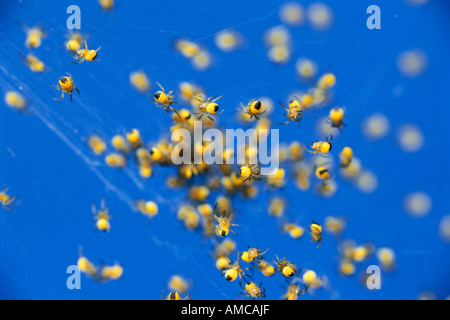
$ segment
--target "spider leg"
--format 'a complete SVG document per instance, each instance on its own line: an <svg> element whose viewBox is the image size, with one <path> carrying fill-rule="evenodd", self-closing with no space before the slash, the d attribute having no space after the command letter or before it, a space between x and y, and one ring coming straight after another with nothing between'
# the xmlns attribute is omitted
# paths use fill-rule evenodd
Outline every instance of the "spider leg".
<svg viewBox="0 0 450 320"><path fill-rule="evenodd" d="M305 150L312 154L316 154L319 152L315 151L312 151L307 148L304 146L303 146Z"/></svg>
<svg viewBox="0 0 450 320"><path fill-rule="evenodd" d="M322 153L319 153L319 155L325 158L327 158L331 157L331 155L327 155Z"/></svg>
<svg viewBox="0 0 450 320"><path fill-rule="evenodd" d="M152 100L150 101L154 102L156 105L157 103L152 97L150 93L147 93L148 97Z"/></svg>
<svg viewBox="0 0 450 320"><path fill-rule="evenodd" d="M283 123L278 123L281 125L285 125L291 122L292 120L291 119Z"/></svg>
<svg viewBox="0 0 450 320"><path fill-rule="evenodd" d="M8 211L15 211L15 209L9 208L7 205L3 204L2 203L2 208Z"/></svg>
<svg viewBox="0 0 450 320"><path fill-rule="evenodd" d="M279 101L278 102L286 111L290 111Z"/></svg>
<svg viewBox="0 0 450 320"><path fill-rule="evenodd" d="M159 82L156 82L157 85L161 88L164 93L165 93L165 89L163 88Z"/></svg>
<svg viewBox="0 0 450 320"><path fill-rule="evenodd" d="M62 96L59 98L54 98L55 101L58 101L63 99L64 97L64 91L62 91Z"/></svg>
<svg viewBox="0 0 450 320"><path fill-rule="evenodd" d="M79 95L80 93L80 92L75 86L74 88L78 93Z"/></svg>
<svg viewBox="0 0 450 320"><path fill-rule="evenodd" d="M175 109L171 107L169 107L181 120L182 118L176 109Z"/></svg>
<svg viewBox="0 0 450 320"><path fill-rule="evenodd" d="M216 98L212 97L215 98L209 102L211 103L214 102L218 100L224 96L222 95Z"/></svg>

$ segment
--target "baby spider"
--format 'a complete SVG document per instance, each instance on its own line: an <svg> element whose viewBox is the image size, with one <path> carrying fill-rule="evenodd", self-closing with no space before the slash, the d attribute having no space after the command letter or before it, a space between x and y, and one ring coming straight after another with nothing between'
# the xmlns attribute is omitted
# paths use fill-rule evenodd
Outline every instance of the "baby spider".
<svg viewBox="0 0 450 320"><path fill-rule="evenodd" d="M284 300L296 300L301 296L307 292L306 288L301 288L298 278L294 278L290 284L288 285L286 293L281 297Z"/></svg>
<svg viewBox="0 0 450 320"><path fill-rule="evenodd" d="M161 89L161 91L157 91L154 95L153 97L149 94L148 94L150 99L154 102L156 106L161 107L163 107L166 112L169 113L170 111L174 111L178 116L179 114L171 105L178 102L174 101L175 94L173 94L173 90L172 90L167 93L166 92L164 88L157 82L156 83Z"/></svg>
<svg viewBox="0 0 450 320"><path fill-rule="evenodd" d="M251 248L249 245L248 247L248 251L243 252L241 256L241 259L246 262L249 263L253 261L255 261L259 263L263 258L263 255L270 249L265 249L265 250L261 252L260 249L256 248Z"/></svg>
<svg viewBox="0 0 450 320"><path fill-rule="evenodd" d="M257 99L253 99L248 102L247 106L244 106L241 102L241 112L250 116L251 120L254 116L258 121L259 119L258 117L265 113L268 109L266 107L263 111L262 109L262 105L261 101L256 98Z"/></svg>
<svg viewBox="0 0 450 320"><path fill-rule="evenodd" d="M279 100L278 103L288 112L282 115L286 116L289 120L283 123L280 123L280 125L284 125L289 123L293 121L297 121L299 125L298 125L300 129L300 121L302 120L303 116L303 111L300 106L294 106L293 102L297 102L296 105L299 101L294 100L290 102L289 107L290 108L286 108Z"/></svg>
<svg viewBox="0 0 450 320"><path fill-rule="evenodd" d="M321 166L315 165L314 170L315 170L315 174L317 178L325 181L330 179L331 178L331 174L329 170L326 165L319 165Z"/></svg>
<svg viewBox="0 0 450 320"><path fill-rule="evenodd" d="M227 281L235 281L238 276L241 282L243 278L245 282L246 281L245 277L251 277L247 274L244 272L251 269L250 267L248 268L242 268L239 262L239 251L237 255L237 260L236 262L232 264L228 257L227 259L228 261L228 265L226 269L227 270L222 271Z"/></svg>
<svg viewBox="0 0 450 320"><path fill-rule="evenodd" d="M276 262L274 261L276 263L278 270L283 276L287 278L291 278L297 271L297 267L293 262L287 261L283 256L283 259L279 259L278 256L276 256L277 260Z"/></svg>
<svg viewBox="0 0 450 320"><path fill-rule="evenodd" d="M252 301L253 300L260 297L265 299L265 290L266 289L262 288L262 284L261 282L259 288L255 283L251 282L246 282L245 287L246 288L242 287L242 285L240 282L241 289L244 291L240 293L246 297L250 297Z"/></svg>
<svg viewBox="0 0 450 320"><path fill-rule="evenodd" d="M93 203L92 207L92 211L95 216L94 215L94 219L98 222L96 222L96 226L98 230L105 231L109 232L110 228L110 224L109 221L112 217L108 214L108 208L105 208L105 202L106 201L102 200L101 205L101 207L99 211L97 211L95 206Z"/></svg>
<svg viewBox="0 0 450 320"><path fill-rule="evenodd" d="M73 58L79 62L72 61L73 63L78 64L79 64L86 60L87 61L93 61L95 60L97 56L97 52L102 48L100 47L95 50L89 50L86 41L84 41L85 47L86 48L78 50L75 54L72 50Z"/></svg>
<svg viewBox="0 0 450 320"><path fill-rule="evenodd" d="M162 296L163 300L191 300L191 297L189 293L188 294L187 296L182 299L177 291L173 291L171 292L166 296L164 296L164 289L162 292Z"/></svg>
<svg viewBox="0 0 450 320"><path fill-rule="evenodd" d="M332 148L332 146L333 136L331 135L329 141L327 136L326 141L317 141L317 140L311 143L311 148L314 150L310 150L305 147L305 149L309 152L313 154L318 154L322 156L323 157L327 157L331 156L326 154L330 152Z"/></svg>
<svg viewBox="0 0 450 320"><path fill-rule="evenodd" d="M337 128L341 133L342 131L342 126L346 126L346 125L343 120L344 120L344 113L345 115L344 109L339 107L334 107L336 108L331 109L329 114L329 118L327 121L327 123L331 124L332 127Z"/></svg>
<svg viewBox="0 0 450 320"><path fill-rule="evenodd" d="M199 121L205 114L211 121L215 121L214 120L211 116L215 116L219 115L224 111L218 112L219 108L219 105L215 102L224 96L222 95L218 97L210 97L206 100L202 97L204 96L197 97L193 97L193 99L199 102L198 108L198 112L193 113L196 114L201 114L198 118Z"/></svg>
<svg viewBox="0 0 450 320"><path fill-rule="evenodd" d="M262 180L260 169L260 165L256 164L251 164L247 165L241 166L240 171L240 175L244 178L245 178L244 182L254 180Z"/></svg>
<svg viewBox="0 0 450 320"><path fill-rule="evenodd" d="M313 221L311 222L310 228L312 239L313 242L317 243L317 247L319 247L322 241L322 226L319 224Z"/></svg>
<svg viewBox="0 0 450 320"><path fill-rule="evenodd" d="M328 289L330 289L328 282L328 280L325 276L321 276L321 277L317 276L316 272L312 270L306 270L303 275L300 281L301 282L305 285L305 291L307 291L311 293L316 289L318 289L322 287Z"/></svg>
<svg viewBox="0 0 450 320"><path fill-rule="evenodd" d="M214 218L218 223L219 224L215 226L215 231L217 235L223 237L228 235L228 234L230 230L233 234L238 235L229 227L234 226L239 226L241 225L231 223L233 216L232 212L228 218L226 214L224 209L223 212L222 217L218 217L216 213L218 204L218 202L217 202L214 208L213 216Z"/></svg>
<svg viewBox="0 0 450 320"><path fill-rule="evenodd" d="M10 205L16 198L17 197L12 197L10 196L6 193L8 189L9 188L5 187L1 190L0 191L0 202L2 206L3 209L10 211L15 210L10 208L7 206Z"/></svg>
<svg viewBox="0 0 450 320"><path fill-rule="evenodd" d="M59 79L59 86L53 86L57 88L57 89L62 91L62 96L59 98L54 98L54 100L58 101L63 99L64 97L64 93L66 93L70 95L70 101L72 101L72 91L75 89L80 95L80 92L75 85L73 78L70 74L66 72L68 76L64 76Z"/></svg>

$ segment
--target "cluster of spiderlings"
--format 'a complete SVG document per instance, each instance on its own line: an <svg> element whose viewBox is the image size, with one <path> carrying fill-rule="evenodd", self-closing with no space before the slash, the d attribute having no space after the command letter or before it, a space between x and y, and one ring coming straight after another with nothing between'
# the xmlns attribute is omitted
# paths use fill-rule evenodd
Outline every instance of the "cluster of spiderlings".
<svg viewBox="0 0 450 320"><path fill-rule="evenodd" d="M225 164L213 165L202 163L177 165L177 174L168 177L167 184L170 188L185 189L192 204L185 204L179 207L177 217L187 229L195 230L201 227L203 236L213 240L233 234L237 235L233 228L241 226L234 223L234 212L231 205L231 198L238 194L250 199L258 194L257 182L273 189L283 188L286 182L286 170L278 167L266 177L261 176L259 165L249 162L259 151L252 147L244 146L246 163L238 167L226 164L226 160L234 156L234 150L224 150L223 157ZM227 239L215 247L214 256L216 267L223 272L226 280L233 281L238 278L242 294L252 299L264 297L262 283L258 286L246 272L251 269L256 270L268 278L278 271L283 277L293 279L291 286L297 287L297 281L305 287L296 291L298 296L312 289L322 287L327 282L312 271L305 272L300 280L294 277L301 272L295 264L283 258L271 263L263 258L267 251L249 247L247 251L237 254L237 258L233 264L229 257L237 244ZM180 82L178 95L184 103L190 104L191 108L174 108L178 102L174 90L166 91L162 85L156 82L160 90L150 94L150 80L142 70L130 73L130 82L137 91L148 94L155 107L161 108L173 119L172 134L178 127L193 131L194 121L202 121L204 128L217 127L217 116L224 112L217 102L221 97L207 97L201 87L187 82ZM163 138L155 143L145 143L138 128L113 136L109 142L113 150L108 152L108 145L100 135L94 134L86 140L94 154L100 156L106 153L105 162L110 167L122 169L129 163L135 163L142 179L151 177L154 166L175 166L171 157L175 144ZM324 140L312 142L309 149L297 141L280 150L281 163L288 161L294 166L297 184L301 190L308 190L311 167L315 168L316 177L322 181L318 190L324 194L332 194L329 185L331 174L326 164L322 164L315 160L309 164L304 151L329 158L333 140L331 135ZM331 99L331 90L337 81L334 74L326 73L318 79L314 88L291 99L287 108L280 103L285 110L288 120L283 125L295 120L300 124L305 110L314 105L326 105ZM240 112L242 120L255 120L256 138L260 138L260 130L271 128L271 122L266 116L274 104L267 98L250 98L246 104L241 104ZM95 60L99 49L90 51L84 38L79 32L69 36L66 47L72 54L77 63ZM96 267L85 258L80 256L80 268L92 278L98 280L114 278L113 267ZM93 209L97 230L110 231L110 217L103 201L100 210ZM271 30L266 36L266 41L274 46L288 45L291 37L280 28ZM176 47L184 56L193 59L202 51L199 46L187 40L176 40ZM158 206L154 201L136 200L135 209L151 219L158 213ZM333 128L341 131L344 124L344 108L332 108L327 123ZM293 238L301 238L306 230L297 223L284 221L279 229ZM308 227L313 242L320 246L322 239L322 225L313 221ZM69 95L76 89L72 75L60 79L58 89ZM282 217L285 204L283 199L273 199L268 212L275 217ZM183 146L190 149L192 160L198 155L202 156L210 142ZM341 166L348 167L353 159L351 151L342 151ZM166 298L172 300L181 299L179 294L185 293L177 286L169 286L172 291ZM223 191L213 208L209 199L210 191ZM249 263L250 267L242 267L240 262ZM198 184L198 175L203 177L202 183Z"/></svg>
<svg viewBox="0 0 450 320"><path fill-rule="evenodd" d="M376 176L363 168L359 159L355 157L353 149L348 144L337 153L333 148L333 135L337 137L344 132L346 108L336 106L329 109L328 118L320 123L324 135L307 146L302 142L296 141L280 146L279 157L284 168L278 168L266 177L261 177L260 166L247 161L259 151L245 146L246 163L239 166L226 164L210 165L203 163L175 165L170 157L176 145L163 138L156 142L145 143L138 128L113 136L109 144L98 134L91 135L86 142L95 155L101 156L106 153L105 162L109 167L121 169L134 162L141 178L151 178L154 167L176 166L178 172L166 178L167 187L185 191L189 202L178 206L177 219L190 231L200 230L204 238L209 238L214 247L211 259L226 281L238 281L242 295L253 299L266 297L264 287L253 279L254 270L266 277L272 277L277 273L291 281L281 299L292 300L320 288L330 288L327 278L309 269L302 270L293 262L285 258L269 261L266 254L269 248L263 250L250 246L242 252L237 251L235 228L242 226L232 222L239 219L239 209L236 215L232 207L232 199L239 195L245 200L257 197L260 187L271 190L283 188L291 171L299 191L309 191L313 177L318 181L315 191L319 196L332 197L337 191L336 175L333 171L333 154L338 157L340 177L353 182L362 192L372 192L377 186ZM341 216L326 216L323 225L312 220L307 226L287 218L288 207L287 200L278 196L271 196L267 213L277 219L280 232L294 239L300 239L308 232L315 247L319 248L326 232L337 238L340 257L338 272L346 277L356 273L356 264L368 260L374 253L384 271L395 270L395 252L386 246L376 249L373 243L356 244L354 240L341 240L347 221ZM167 91L157 82L159 89L150 94L151 81L143 70L130 72L129 81L138 92L148 94L153 106L163 109L173 122L170 133L181 127L193 133L194 121L202 121L204 129L218 126L218 117L223 111L218 102L223 96L207 96L202 87L190 82L180 82L176 95L174 90ZM299 127L305 113L313 106L325 107L330 105L337 79L334 73L328 72L320 76L308 91L292 93L286 105L279 103L286 113L277 112L282 125L297 121ZM287 3L280 11L280 20L291 26L301 25L307 15L310 22L316 29L323 30L329 27L332 21L332 14L327 6L317 3L311 5L307 11L296 3ZM237 118L247 123L253 122L258 139L262 130L272 128L268 114L274 111L274 102L269 98L242 97ZM268 30L264 35L270 61L279 64L287 63L291 56L292 38L286 26L278 26ZM211 67L211 56L207 50L191 40L177 39L174 48L184 57L188 58L199 71ZM80 253L77 264L81 271L96 281L103 282L120 278L124 269L117 263L111 266L95 265ZM75 65L87 61L98 61L97 54L100 48L93 50L88 48L85 35L75 32L68 35L64 46L72 55ZM425 70L427 63L426 55L422 51L411 50L398 55L398 70L407 77L416 77ZM423 137L419 129L406 124L398 132L398 143L405 152L415 152L423 146ZM374 114L363 123L363 132L367 138L376 140L385 136L389 130L389 121L383 114ZM431 208L431 199L424 193L418 192L406 196L404 203L405 211L417 216L428 214ZM192 284L179 275L173 275L167 284L170 294L161 296L168 300L190 299L190 294L186 294ZM215 42L218 48L226 52L234 50L242 43L242 36L234 31L223 31L216 34ZM296 71L302 80L315 81L318 67L315 62L306 58L299 58L296 64ZM99 210L92 206L96 229L109 232L111 228L109 212L103 201ZM41 27L26 28L26 48L38 49L46 34ZM134 209L151 219L158 214L158 203L141 199L134 202ZM27 107L27 100L18 91L7 91L4 102L11 108L22 110ZM79 94L72 75L60 77L57 89L63 92L60 99L76 90ZM32 53L20 56L32 72L45 72L45 64ZM210 143L203 142L186 146L193 160L197 154L202 156ZM8 195L6 187L0 191L0 203L4 209L11 210L16 197ZM440 231L445 242L450 240L450 217L441 220ZM100 0L103 10L113 9L114 1ZM234 150L223 150L223 161L234 156ZM210 199L211 190L223 193L214 201ZM175 107L179 102L185 106Z"/></svg>

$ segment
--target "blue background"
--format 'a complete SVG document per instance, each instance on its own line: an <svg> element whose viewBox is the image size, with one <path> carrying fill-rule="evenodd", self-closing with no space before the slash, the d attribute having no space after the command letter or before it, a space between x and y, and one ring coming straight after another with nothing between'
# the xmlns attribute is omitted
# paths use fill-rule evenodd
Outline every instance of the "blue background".
<svg viewBox="0 0 450 320"><path fill-rule="evenodd" d="M291 91L310 87L296 78L295 61L305 55L318 63L320 73L332 70L338 77L332 105L347 105L346 129L334 143L334 151L350 143L365 167L377 174L379 186L373 194L363 194L351 184L338 178L339 191L329 200L297 189L291 178L285 188L272 193L262 192L256 200L244 201L239 197L232 200L237 213L237 248L243 251L249 245L269 249L268 259L284 255L302 267L312 269L329 278L333 293L322 290L301 299L413 299L426 290L432 290L440 300L450 295L450 247L438 237L438 225L443 215L450 213L448 128L450 99L448 94L450 69L449 2L434 0L422 7L413 7L402 1L326 1L334 13L334 23L328 31L317 32L308 24L291 30L294 54L288 64L280 66L268 62L262 36L268 28L282 24L277 13L283 2L265 1L117 1L117 7L110 13L104 13L95 1L26 1L0 1L0 91L20 89L30 102L30 112L26 114L15 112L0 102L0 184L10 186L10 194L19 196L17 211L0 211L0 299L159 299L169 277L176 272L193 281L190 291L193 299L234 299L239 297L239 284L226 282L207 253L213 251L209 241L202 242L201 232L187 231L176 217L177 205L187 199L185 191L172 191L164 186L165 179L175 169L154 167L154 176L146 182L140 179L132 162L124 172L107 167L102 158L91 154L85 139L94 132L108 138L132 128L139 128L146 141L153 142L166 135L172 120L129 85L129 73L140 68L167 88L176 88L180 81L196 81L211 95L225 95L221 102L225 110L219 119L223 128L236 128L235 109L239 102L255 97L267 96L284 102ZM322 221L327 215L345 215L349 221L343 237L393 248L397 256L397 271L383 275L382 290L370 291L361 286L358 276L368 265L376 263L376 257L357 265L357 274L345 280L336 272L339 257L336 239L326 233L321 248L316 249L308 235L297 241L279 232L274 219L265 212L271 194L283 195L289 200L288 219L306 226L311 220ZM102 46L97 63L73 64L71 56L63 48L68 6L75 3L80 6L82 17L81 33L90 35L89 44L94 48ZM82 290L68 290L66 268L76 262L80 245L86 257L97 264L119 262L124 268L123 278L100 285L82 275ZM32 51L49 67L46 73L34 74L20 60L20 52L27 53L22 23L31 26L40 23L48 33L41 47ZM175 38L187 37L205 46L214 57L214 65L205 72L197 71L171 47ZM329 107L307 111L299 131L296 124L280 127L280 139L286 142L297 140L308 142L318 138L313 128L316 120L329 112ZM416 78L404 78L396 68L396 58L402 51L419 48L427 53L428 67L424 74ZM425 146L418 153L406 154L395 143L395 129L403 123L415 123L425 135ZM376 142L368 142L360 132L361 123L368 116L380 111L390 119L391 130L388 136ZM419 190L428 194L433 202L431 214L416 219L403 212L402 201L406 194ZM222 52L214 46L215 33L231 27L244 35L245 45L233 53ZM110 234L95 231L90 204L98 204L104 198L113 218ZM53 87L65 72L72 74L81 92L73 100L53 101L61 93ZM268 299L279 299L287 282L278 274L269 279L255 273L256 282L262 281ZM161 211L150 224L144 216L132 210L132 202L140 198L157 200ZM380 5L382 13L382 30L368 30L366 8L372 4ZM282 120L280 112L270 115L275 123ZM394 87L403 89L401 96L393 96ZM300 1L306 6L314 1ZM209 197L211 204L218 194Z"/></svg>

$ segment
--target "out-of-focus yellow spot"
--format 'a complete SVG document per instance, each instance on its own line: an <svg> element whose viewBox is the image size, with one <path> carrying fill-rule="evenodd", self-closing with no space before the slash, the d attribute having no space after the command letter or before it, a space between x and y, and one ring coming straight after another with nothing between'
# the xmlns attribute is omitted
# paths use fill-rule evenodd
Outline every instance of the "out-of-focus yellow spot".
<svg viewBox="0 0 450 320"><path fill-rule="evenodd" d="M308 270L303 274L302 278L304 282L305 283L309 285L315 282L317 278L317 277L316 273L312 270Z"/></svg>
<svg viewBox="0 0 450 320"><path fill-rule="evenodd" d="M187 58L191 58L198 54L200 51L200 47L196 43L186 39L180 39L175 42L175 47L183 56Z"/></svg>
<svg viewBox="0 0 450 320"><path fill-rule="evenodd" d="M284 229L287 233L288 231L289 236L295 239L297 239L303 236L304 234L304 228L296 224L292 223L286 223L284 227Z"/></svg>
<svg viewBox="0 0 450 320"><path fill-rule="evenodd" d="M266 46L271 47L279 46L280 47L285 47L289 46L291 41L291 37L289 32L287 28L283 26L276 26L264 32L264 41L266 45Z"/></svg>
<svg viewBox="0 0 450 320"><path fill-rule="evenodd" d="M305 58L299 58L296 63L295 67L296 67L297 74L299 75L301 79L308 80L309 80L315 77L317 73L317 64L313 61L309 59Z"/></svg>
<svg viewBox="0 0 450 320"><path fill-rule="evenodd" d="M240 34L234 31L230 31L226 30L228 31L222 31L218 33L215 37L215 43L217 47L223 51L228 52L230 52L234 50L240 45L242 37Z"/></svg>
<svg viewBox="0 0 450 320"><path fill-rule="evenodd" d="M397 134L397 140L399 144L403 151L408 152L415 152L419 150L423 147L424 143L424 137L421 131L417 126L411 124L407 124L400 127Z"/></svg>
<svg viewBox="0 0 450 320"><path fill-rule="evenodd" d="M304 7L299 4L294 2L290 2L282 6L279 12L280 19L285 23L292 26L298 26L304 23L305 21L305 17L306 15Z"/></svg>
<svg viewBox="0 0 450 320"><path fill-rule="evenodd" d="M96 225L97 229L101 231L105 231L109 232L110 228L110 224L108 220L109 219L103 218L99 218L96 223Z"/></svg>
<svg viewBox="0 0 450 320"><path fill-rule="evenodd" d="M397 58L397 66L399 70L404 76L409 77L416 77L422 74L425 70L427 66L427 58L426 53L419 49L414 49L412 50L406 51L400 54Z"/></svg>
<svg viewBox="0 0 450 320"><path fill-rule="evenodd" d="M102 138L97 135L91 135L88 140L88 144L90 148L95 154L100 155L106 150L106 144L103 140Z"/></svg>
<svg viewBox="0 0 450 320"><path fill-rule="evenodd" d="M209 193L209 189L205 186L194 186L190 188L189 193L190 198L197 201L202 202L206 201L207 196L208 198Z"/></svg>
<svg viewBox="0 0 450 320"><path fill-rule="evenodd" d="M90 275L92 275L96 273L96 269L94 265L85 257L84 258L83 256L78 259L77 264L81 271Z"/></svg>
<svg viewBox="0 0 450 320"><path fill-rule="evenodd" d="M327 218L326 216L324 223L324 227L326 231L335 235L340 235L343 231L345 227L345 220L342 218L330 216L328 216Z"/></svg>
<svg viewBox="0 0 450 320"><path fill-rule="evenodd" d="M339 131L332 127L330 125L327 121L329 117L322 117L316 120L315 128L318 135L323 136L328 136L333 135L333 137L337 137L340 135Z"/></svg>
<svg viewBox="0 0 450 320"><path fill-rule="evenodd" d="M138 200L135 204L136 209L141 213L151 218L158 214L158 205L153 201Z"/></svg>
<svg viewBox="0 0 450 320"><path fill-rule="evenodd" d="M106 164L112 167L117 168L123 168L126 164L127 160L126 159L123 155L115 153L110 153L112 154L107 155L105 159Z"/></svg>
<svg viewBox="0 0 450 320"><path fill-rule="evenodd" d="M204 50L201 50L200 52L193 57L192 61L194 68L201 71L206 69L210 67L211 65L211 57L210 53Z"/></svg>
<svg viewBox="0 0 450 320"><path fill-rule="evenodd" d="M439 233L442 240L446 242L450 242L450 215L445 215L440 222L439 227Z"/></svg>
<svg viewBox="0 0 450 320"><path fill-rule="evenodd" d="M26 31L27 36L25 42L26 47L29 48L36 48L40 47L42 40L42 39L45 35L44 31L39 27L37 26L30 29L27 28Z"/></svg>
<svg viewBox="0 0 450 320"><path fill-rule="evenodd" d="M365 245L361 245L354 248L351 252L351 256L354 261L360 262L364 260L370 255L371 251L369 246Z"/></svg>
<svg viewBox="0 0 450 320"><path fill-rule="evenodd" d="M362 127L362 131L365 136L369 139L373 140L377 140L382 138L387 135L390 129L389 119L385 115L378 113L370 116L363 121Z"/></svg>
<svg viewBox="0 0 450 320"><path fill-rule="evenodd" d="M378 180L375 174L369 171L364 171L360 173L361 174L357 177L356 184L357 188L361 191L365 193L371 193L375 191L378 185Z"/></svg>
<svg viewBox="0 0 450 320"><path fill-rule="evenodd" d="M21 110L25 109L27 105L27 101L26 100L19 92L13 91L8 91L5 96L4 100L5 100L6 105L14 109Z"/></svg>
<svg viewBox="0 0 450 320"><path fill-rule="evenodd" d="M170 277L170 278L167 285L169 289L173 291L177 291L181 293L182 294L188 290L189 286L188 281L180 275L174 275Z"/></svg>
<svg viewBox="0 0 450 320"><path fill-rule="evenodd" d="M122 152L127 153L129 152L129 147L124 137L120 135L116 135L111 139L111 143L113 147L117 150Z"/></svg>
<svg viewBox="0 0 450 320"><path fill-rule="evenodd" d="M384 247L385 248L381 248L377 249L376 254L378 260L382 268L386 271L390 271L394 269L395 265L395 255L394 251L390 248Z"/></svg>
<svg viewBox="0 0 450 320"><path fill-rule="evenodd" d="M335 75L332 73L326 73L320 77L317 83L317 86L319 89L326 90L335 86L337 80Z"/></svg>
<svg viewBox="0 0 450 320"><path fill-rule="evenodd" d="M341 274L345 276L349 276L355 273L355 266L351 261L344 259L346 260L341 261L339 265L339 270Z"/></svg>
<svg viewBox="0 0 450 320"><path fill-rule="evenodd" d="M403 205L406 212L414 216L418 217L426 215L431 211L432 204L432 200L426 193L422 192L415 192L410 194L409 194L404 198Z"/></svg>
<svg viewBox="0 0 450 320"><path fill-rule="evenodd" d="M114 6L114 0L98 0L99 3L103 10L111 10Z"/></svg>
<svg viewBox="0 0 450 320"><path fill-rule="evenodd" d="M150 80L144 71L140 70L130 73L129 79L132 86L138 91L142 93L146 93L150 90L151 84Z"/></svg>
<svg viewBox="0 0 450 320"><path fill-rule="evenodd" d="M282 216L284 212L285 206L285 202L282 198L276 197L271 199L269 204L268 213L273 216L278 217Z"/></svg>
<svg viewBox="0 0 450 320"><path fill-rule="evenodd" d="M83 35L79 32L74 32L76 33L71 33L66 36L69 40L66 41L65 44L66 49L71 52L75 52L79 50L83 44L84 40L84 39Z"/></svg>
<svg viewBox="0 0 450 320"><path fill-rule="evenodd" d="M37 73L42 72L45 70L45 66L44 63L35 56L32 54L28 54L25 60L25 62L29 67L31 71Z"/></svg>
<svg viewBox="0 0 450 320"><path fill-rule="evenodd" d="M353 156L352 160L348 166L344 168L342 168L340 172L342 175L343 176L348 179L353 179L358 177L362 170L362 166L361 162L358 158L354 157Z"/></svg>
<svg viewBox="0 0 450 320"><path fill-rule="evenodd" d="M101 274L103 278L110 280L114 280L118 279L122 276L123 272L123 270L122 266L118 265L113 265L115 266L104 266L101 270Z"/></svg>
<svg viewBox="0 0 450 320"><path fill-rule="evenodd" d="M228 261L227 257L223 256L221 257L219 257L216 261L216 268L219 270L223 270L227 268L228 266Z"/></svg>
<svg viewBox="0 0 450 320"><path fill-rule="evenodd" d="M268 57L270 61L278 64L282 64L287 63L290 57L291 52L290 51L286 46L281 45L279 46L275 46L269 49L268 53Z"/></svg>
<svg viewBox="0 0 450 320"><path fill-rule="evenodd" d="M323 3L317 2L313 3L308 7L307 12L308 19L311 24L316 30L323 31L327 29L332 25L333 21L333 13L329 7Z"/></svg>

